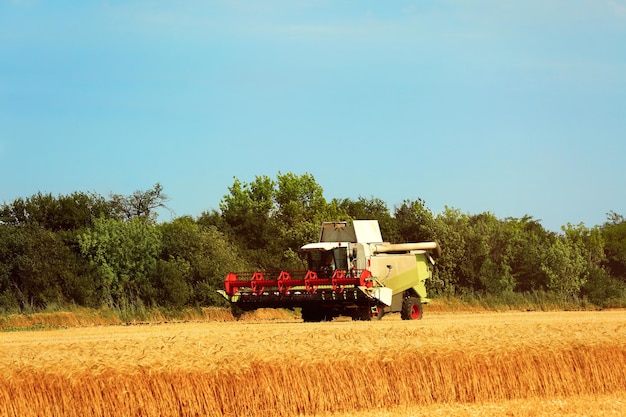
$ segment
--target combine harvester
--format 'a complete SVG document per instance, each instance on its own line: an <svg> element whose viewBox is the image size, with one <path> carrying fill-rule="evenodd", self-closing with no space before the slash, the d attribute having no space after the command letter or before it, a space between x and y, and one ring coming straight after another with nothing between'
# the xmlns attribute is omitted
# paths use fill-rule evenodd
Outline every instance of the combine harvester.
<svg viewBox="0 0 626 417"><path fill-rule="evenodd" d="M403 320L422 319L422 305L429 302L425 285L426 280L432 277L432 267L442 251L436 242L426 242L393 244L383 241L378 222L374 220L354 220L351 225L346 222L326 222L322 224L319 242L304 245L300 250L306 255L308 271L281 271L273 273L256 272L242 273L229 273L224 281L225 289L218 292L228 300L232 306L247 311L263 308L283 308L288 309L301 308L303 321L308 322L329 321L338 316L350 316L354 320L369 320L373 317L380 318L387 312L400 312Z"/></svg>

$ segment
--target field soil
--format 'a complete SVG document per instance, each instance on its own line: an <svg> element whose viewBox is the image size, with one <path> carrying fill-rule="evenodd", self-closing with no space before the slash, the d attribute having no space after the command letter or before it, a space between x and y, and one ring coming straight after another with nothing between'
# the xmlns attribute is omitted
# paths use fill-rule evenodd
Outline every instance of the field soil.
<svg viewBox="0 0 626 417"><path fill-rule="evenodd" d="M466 314L426 314L421 321L401 321L397 315L386 316L382 321L356 322L340 319L326 323L303 323L286 315L279 319L263 319L234 322L199 322L121 326L90 326L53 330L0 333L0 416L175 416L212 415L253 416L440 416L551 416L555 415L578 416L622 415L626 409L626 310L589 312L521 312Z"/></svg>

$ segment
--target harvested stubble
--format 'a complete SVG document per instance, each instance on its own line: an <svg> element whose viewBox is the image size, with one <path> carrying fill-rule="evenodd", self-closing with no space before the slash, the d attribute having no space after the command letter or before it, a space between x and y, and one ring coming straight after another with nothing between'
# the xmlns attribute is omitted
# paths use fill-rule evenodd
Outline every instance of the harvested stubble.
<svg viewBox="0 0 626 417"><path fill-rule="evenodd" d="M152 326L101 330L79 329L46 333L51 340L42 339L42 334L13 335L0 357L0 402L3 416L108 416L179 415L286 416L440 403L478 403L527 398L607 394L626 390L626 336L623 311L618 313L501 314L438 316L419 323L394 320L368 323L334 323L308 324L297 323L257 324L232 323Z"/></svg>

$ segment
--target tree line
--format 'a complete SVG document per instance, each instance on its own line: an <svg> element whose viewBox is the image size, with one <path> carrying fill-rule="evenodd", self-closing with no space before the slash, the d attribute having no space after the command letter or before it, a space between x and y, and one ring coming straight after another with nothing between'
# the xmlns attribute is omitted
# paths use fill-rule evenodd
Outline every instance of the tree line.
<svg viewBox="0 0 626 417"><path fill-rule="evenodd" d="M438 241L443 250L430 290L433 296L473 296L544 292L563 299L588 302L605 307L626 305L626 218L614 212L608 213L606 222L602 226L565 225L559 233L550 231L530 216L500 219L491 213L469 214L448 206L440 213L434 214L421 199L405 201L390 209L382 199L361 197L326 200L322 188L311 174L278 173L275 179L263 175L245 183L236 178L216 209L206 211L196 218L184 216L163 222L158 221L158 211L166 210L168 200L161 185L126 196L115 194L107 196L86 192L55 196L41 193L0 205L0 312L30 312L53 306L61 308L71 305L122 308L141 306L179 309L190 306L225 305L216 290L222 288L225 275L232 271L305 269L305 264L298 251L300 245L318 240L320 222L359 219L378 219L384 239L393 242Z"/></svg>

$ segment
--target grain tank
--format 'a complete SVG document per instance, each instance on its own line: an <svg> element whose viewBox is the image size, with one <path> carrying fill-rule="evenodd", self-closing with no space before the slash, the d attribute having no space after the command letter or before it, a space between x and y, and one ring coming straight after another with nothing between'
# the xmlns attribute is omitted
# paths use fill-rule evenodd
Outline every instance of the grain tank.
<svg viewBox="0 0 626 417"><path fill-rule="evenodd" d="M425 284L427 279L431 278L435 259L440 256L441 250L437 242L391 243L383 241L378 222L374 220L356 220L349 222L326 222L322 224L318 242L306 244L300 248L307 261L307 270L300 271L252 272L229 273L226 277L223 290L219 291L231 304L244 311L266 308L301 308L303 320L307 322L326 321L338 316L349 316L356 320L369 320L373 317L380 318L387 312L400 312L403 320L422 319L422 307L429 302Z"/></svg>

